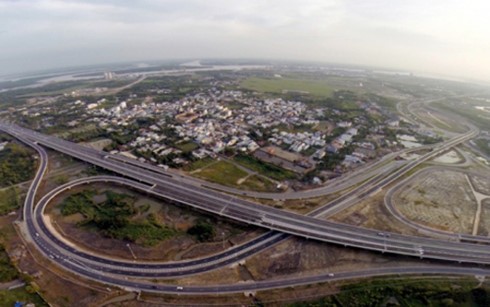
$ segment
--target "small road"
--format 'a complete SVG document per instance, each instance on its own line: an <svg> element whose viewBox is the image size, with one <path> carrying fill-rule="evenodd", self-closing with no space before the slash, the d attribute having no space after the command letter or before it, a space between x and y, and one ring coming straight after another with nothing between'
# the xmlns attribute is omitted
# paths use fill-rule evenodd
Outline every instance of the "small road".
<svg viewBox="0 0 490 307"><path fill-rule="evenodd" d="M479 227L482 208L482 201L490 197L490 195L487 195L477 192L474 187L473 183L470 179L467 173L465 175L467 182L471 189L477 203L477 209L475 213L475 216L473 226L472 235L475 236L477 235Z"/></svg>
<svg viewBox="0 0 490 307"><path fill-rule="evenodd" d="M19 288L25 286L25 282L19 279L17 279L12 281L4 283L0 283L0 290L9 290Z"/></svg>

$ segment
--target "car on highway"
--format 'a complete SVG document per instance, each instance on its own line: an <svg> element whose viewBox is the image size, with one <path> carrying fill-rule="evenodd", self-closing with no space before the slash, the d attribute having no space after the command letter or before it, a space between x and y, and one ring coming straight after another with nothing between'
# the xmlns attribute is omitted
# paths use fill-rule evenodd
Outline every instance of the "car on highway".
<svg viewBox="0 0 490 307"><path fill-rule="evenodd" d="M177 286L176 290L179 291L183 291L183 287L181 286Z"/></svg>

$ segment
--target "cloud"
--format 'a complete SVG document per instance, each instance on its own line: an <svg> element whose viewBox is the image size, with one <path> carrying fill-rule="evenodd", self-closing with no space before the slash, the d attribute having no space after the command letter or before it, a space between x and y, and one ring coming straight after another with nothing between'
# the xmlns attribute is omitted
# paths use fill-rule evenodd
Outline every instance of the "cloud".
<svg viewBox="0 0 490 307"><path fill-rule="evenodd" d="M404 1L377 0L369 1L345 0L260 0L239 1L211 0L108 0L104 1L94 0L0 0L0 29L4 31L0 37L0 63L5 71L54 66L86 64L113 61L195 57L259 57L334 61L420 70L434 70L438 73L472 75L476 73L483 77L490 68L490 64L483 55L490 52L490 23L486 15L490 6L484 1L433 0L429 2L420 0Z"/></svg>

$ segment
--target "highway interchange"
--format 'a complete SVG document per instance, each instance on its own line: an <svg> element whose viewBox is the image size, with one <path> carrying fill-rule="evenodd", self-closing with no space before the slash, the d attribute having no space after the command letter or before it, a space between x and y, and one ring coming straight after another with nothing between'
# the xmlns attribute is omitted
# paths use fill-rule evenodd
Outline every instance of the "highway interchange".
<svg viewBox="0 0 490 307"><path fill-rule="evenodd" d="M328 274L294 279L258 282L247 284L180 288L173 285L153 284L135 279L127 280L128 276L135 277L172 277L193 274L210 270L236 262L287 238L289 234L342 245L389 253L436 259L487 265L490 261L490 246L479 245L401 235L393 233L380 235L379 231L323 220L317 217L330 215L351 205L393 182L423 162L431 159L451 147L472 138L478 133L476 129L438 145L431 151L417 160L400 166L388 174L382 172L330 203L304 216L264 206L203 187L200 182L193 182L181 177L164 173L161 169L140 166L113 158L108 154L9 124L1 124L0 129L18 138L38 151L40 158L39 168L27 195L23 213L29 233L39 250L57 264L79 275L110 284L128 288L158 292L209 293L239 292L280 287L331 280L377 275L422 273L488 275L487 270L471 268L456 268L451 265L440 265L429 268L419 267L401 269L395 268L349 273ZM144 263L110 259L82 251L60 239L47 228L43 217L44 208L54 196L76 185L105 180L123 185L245 223L273 230L251 241L216 255L192 261L171 263ZM34 201L38 187L46 171L48 160L46 152L40 145L53 149L120 174L126 177L98 177L84 178L55 189L43 197L36 207Z"/></svg>

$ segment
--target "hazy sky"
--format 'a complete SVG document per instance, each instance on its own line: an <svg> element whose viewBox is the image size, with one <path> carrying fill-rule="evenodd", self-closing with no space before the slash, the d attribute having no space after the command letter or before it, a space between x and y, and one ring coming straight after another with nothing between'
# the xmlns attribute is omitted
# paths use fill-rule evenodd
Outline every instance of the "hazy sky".
<svg viewBox="0 0 490 307"><path fill-rule="evenodd" d="M200 58L243 58L294 59L371 65L490 80L490 1L462 0L242 0L99 0L0 0L0 75L16 71L27 71L55 67L151 59Z"/></svg>

